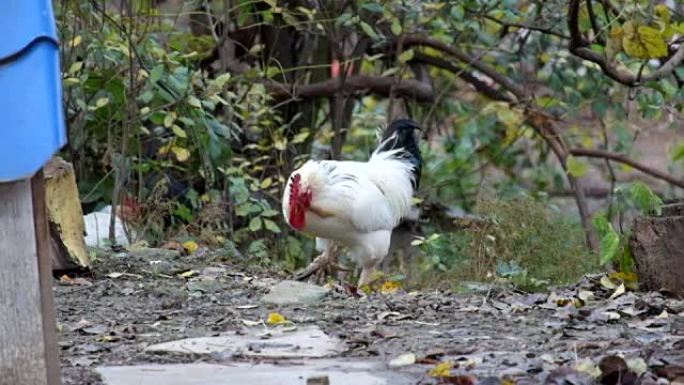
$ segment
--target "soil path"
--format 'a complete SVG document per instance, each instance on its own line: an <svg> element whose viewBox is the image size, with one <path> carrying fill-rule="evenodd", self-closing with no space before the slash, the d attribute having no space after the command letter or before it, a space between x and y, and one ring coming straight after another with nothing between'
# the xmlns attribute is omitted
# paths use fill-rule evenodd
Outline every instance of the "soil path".
<svg viewBox="0 0 684 385"><path fill-rule="evenodd" d="M626 372L641 378L641 384L656 383L658 377L684 377L684 302L658 293L635 293L597 277L587 278L573 287L559 288L549 293L525 294L486 285L472 293L414 292L376 293L360 300L334 290L312 305L265 305L260 298L284 276L260 267L253 261L232 262L212 253L190 257L146 251L135 255L124 254L101 257L92 277L60 280L55 286L64 383L68 385L104 384L99 372L101 367L161 364L197 364L192 369L205 373L218 370L235 376L260 374L265 385L273 369L273 383L308 383L301 375L288 382L274 370L300 365L314 365L316 374L330 373L332 384L350 383L337 375L356 373L367 375L366 384L497 383L592 383L598 378L608 376L617 369L624 384ZM245 336L252 330L279 332L279 328L298 330L319 329L340 344L339 351L322 359L310 358L292 359L257 357L252 344L249 354L195 354L151 352L144 350L154 344L192 337ZM294 324L270 327L261 322L277 311ZM603 375L598 365L602 359L609 361L616 355L624 358L629 368L604 367ZM439 377L429 375L444 361L453 368ZM168 367L189 373L190 367Z"/></svg>

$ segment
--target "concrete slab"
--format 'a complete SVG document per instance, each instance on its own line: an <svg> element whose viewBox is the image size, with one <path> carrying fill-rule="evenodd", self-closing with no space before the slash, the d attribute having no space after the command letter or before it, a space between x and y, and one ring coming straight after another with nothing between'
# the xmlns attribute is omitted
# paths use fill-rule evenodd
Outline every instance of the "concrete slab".
<svg viewBox="0 0 684 385"><path fill-rule="evenodd" d="M219 354L224 357L237 354L249 357L276 358L319 358L337 355L344 350L344 344L338 338L329 336L315 326L301 326L292 331L285 331L281 328L269 329L268 334L264 334L264 329L249 329L249 335L230 335L214 337L207 337L193 338L152 345L146 348L146 352L165 352L195 354Z"/></svg>
<svg viewBox="0 0 684 385"><path fill-rule="evenodd" d="M278 283L271 288L269 293L262 297L262 302L269 304L282 305L297 304L308 305L315 304L325 297L329 290L320 286L298 281L285 280Z"/></svg>
<svg viewBox="0 0 684 385"><path fill-rule="evenodd" d="M308 377L327 375L331 385L405 385L414 384L416 380L407 374L396 373L385 369L381 363L364 361L311 360L306 362L272 364L264 364L237 363L223 365L202 363L190 364L155 365L104 367L96 369L106 385L215 385L238 384L279 385L305 385Z"/></svg>

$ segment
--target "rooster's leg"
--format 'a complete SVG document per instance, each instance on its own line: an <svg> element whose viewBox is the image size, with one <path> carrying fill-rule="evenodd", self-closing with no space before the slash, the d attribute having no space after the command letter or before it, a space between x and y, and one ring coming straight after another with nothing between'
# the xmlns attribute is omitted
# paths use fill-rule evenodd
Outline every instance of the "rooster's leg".
<svg viewBox="0 0 684 385"><path fill-rule="evenodd" d="M313 276L315 281L320 282L324 281L325 277L329 275L337 278L337 272L342 271L347 271L348 269L339 265L337 261L337 255L338 249L332 241L328 241L322 254L314 259L310 265L295 275L296 279L303 280Z"/></svg>
<svg viewBox="0 0 684 385"><path fill-rule="evenodd" d="M360 289L363 285L367 285L369 284L373 281L375 273L376 273L376 266L377 265L373 264L371 265L363 266L361 272L359 280L358 286Z"/></svg>

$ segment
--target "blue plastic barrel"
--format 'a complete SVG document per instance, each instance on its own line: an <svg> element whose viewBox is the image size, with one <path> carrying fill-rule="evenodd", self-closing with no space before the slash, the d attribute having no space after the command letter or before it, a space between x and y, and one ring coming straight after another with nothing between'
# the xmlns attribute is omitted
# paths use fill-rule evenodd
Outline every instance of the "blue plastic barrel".
<svg viewBox="0 0 684 385"><path fill-rule="evenodd" d="M28 178L41 168L66 142L65 122L62 102L61 75L59 63L59 47L51 0L1 0L0 25L0 182L4 182Z"/></svg>

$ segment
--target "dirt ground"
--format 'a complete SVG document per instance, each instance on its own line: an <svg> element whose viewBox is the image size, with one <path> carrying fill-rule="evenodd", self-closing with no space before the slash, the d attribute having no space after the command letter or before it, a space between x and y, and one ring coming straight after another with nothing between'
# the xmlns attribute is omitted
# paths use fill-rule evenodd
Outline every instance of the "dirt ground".
<svg viewBox="0 0 684 385"><path fill-rule="evenodd" d="M224 357L145 353L144 349L151 344L189 337L214 336L220 333L238 332L246 327L243 320L263 320L273 311L279 312L297 325L317 325L324 331L343 340L347 349L342 356L385 362L405 353L414 353L419 362L396 369L414 376L416 384L450 383L507 384L517 383L582 384L598 381L607 384L667 383L684 374L684 302L658 292L646 293L623 292L624 286L613 286L600 276L587 278L573 287L558 288L548 293L527 294L488 285L474 285L471 293L397 291L389 294L375 293L360 299L333 289L320 303L309 306L277 306L261 304L260 297L285 275L261 266L257 261L226 258L221 251L213 253L201 251L192 256L182 256L169 252L161 255L155 252L123 253L99 257L92 275L59 280L55 285L63 379L66 385L103 384L94 370L96 366L191 362L221 363ZM432 377L427 373L441 362L451 362L453 367L448 377Z"/></svg>

